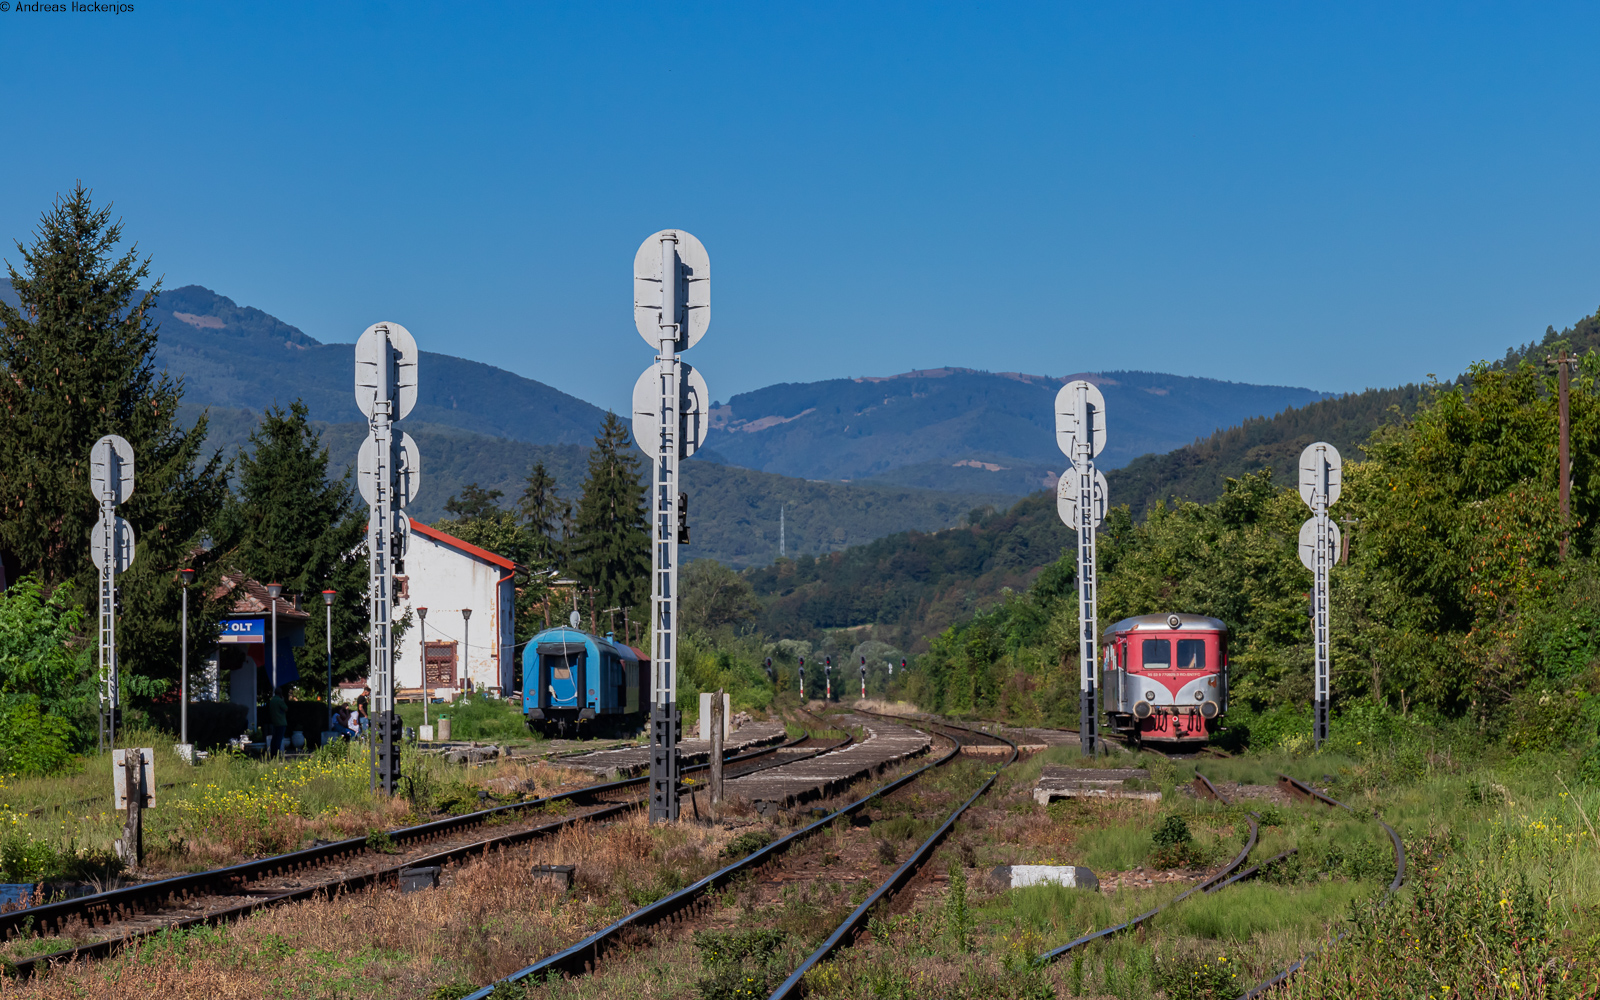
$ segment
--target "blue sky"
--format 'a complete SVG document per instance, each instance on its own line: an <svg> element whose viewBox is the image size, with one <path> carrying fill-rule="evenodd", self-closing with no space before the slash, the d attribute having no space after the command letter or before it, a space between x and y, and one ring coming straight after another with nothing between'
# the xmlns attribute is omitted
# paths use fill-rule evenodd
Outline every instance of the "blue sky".
<svg viewBox="0 0 1600 1000"><path fill-rule="evenodd" d="M619 409L652 354L631 326L629 269L635 246L657 228L684 227L705 241L713 263L713 326L687 358L704 371L716 398L768 384L951 365L1052 374L1127 367L1342 391L1450 374L1600 306L1596 102L1591 67L1597 7L1547 5L726 3L534 4L196 4L135 0L131 14L0 13L0 62L9 149L0 168L0 249L9 260L55 194L80 178L115 208L169 286L197 283L272 313L326 341L349 341L378 318L404 322L425 348L487 361Z"/></svg>

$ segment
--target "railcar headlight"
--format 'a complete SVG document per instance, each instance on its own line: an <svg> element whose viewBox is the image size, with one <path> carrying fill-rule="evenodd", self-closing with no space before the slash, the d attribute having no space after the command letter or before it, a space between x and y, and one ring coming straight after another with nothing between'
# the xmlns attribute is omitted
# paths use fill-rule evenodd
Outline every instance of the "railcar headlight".
<svg viewBox="0 0 1600 1000"><path fill-rule="evenodd" d="M1204 693L1200 691L1196 691L1195 696L1196 700L1200 701L1204 700Z"/></svg>
<svg viewBox="0 0 1600 1000"><path fill-rule="evenodd" d="M1155 700L1155 695L1153 691L1147 691L1145 694L1145 700L1152 702Z"/></svg>

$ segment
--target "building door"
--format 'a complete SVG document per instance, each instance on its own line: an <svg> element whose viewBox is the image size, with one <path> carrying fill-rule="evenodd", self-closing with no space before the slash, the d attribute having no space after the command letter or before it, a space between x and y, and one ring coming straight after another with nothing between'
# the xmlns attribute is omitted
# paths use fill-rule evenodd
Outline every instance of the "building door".
<svg viewBox="0 0 1600 1000"><path fill-rule="evenodd" d="M439 688L453 688L457 686L457 643L453 641L425 642L425 675L424 687L430 692Z"/></svg>

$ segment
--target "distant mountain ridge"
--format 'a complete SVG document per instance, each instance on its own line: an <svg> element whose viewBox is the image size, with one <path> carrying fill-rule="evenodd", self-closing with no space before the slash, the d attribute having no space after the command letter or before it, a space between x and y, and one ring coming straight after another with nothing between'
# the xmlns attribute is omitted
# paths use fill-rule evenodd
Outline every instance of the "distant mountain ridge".
<svg viewBox="0 0 1600 1000"><path fill-rule="evenodd" d="M1053 399L1060 386L1080 377L1097 384L1106 397L1108 445L1099 463L1113 470L1146 453L1168 451L1251 417L1266 416L1326 398L1328 394L1304 388L1244 384L1132 370L1052 376L941 367L889 376L778 384L735 396L713 408L709 444L733 464L791 476L851 481L876 480L934 488L943 478L966 487L986 478L1006 493L1023 494L1051 486L1066 462L1054 443Z"/></svg>

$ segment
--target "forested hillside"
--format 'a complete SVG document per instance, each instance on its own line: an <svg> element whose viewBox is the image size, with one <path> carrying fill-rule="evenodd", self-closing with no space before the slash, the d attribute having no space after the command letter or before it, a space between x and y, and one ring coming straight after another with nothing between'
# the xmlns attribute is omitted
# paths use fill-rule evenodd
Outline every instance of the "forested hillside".
<svg viewBox="0 0 1600 1000"><path fill-rule="evenodd" d="M1303 446L1319 439L1335 444L1347 458L1361 458L1359 450L1379 427L1395 425L1414 413L1425 392L1422 386L1411 383L1397 388L1371 389L1294 407L1268 418L1253 418L1167 453L1144 455L1107 474L1115 504L1127 504L1140 516L1156 503L1175 499L1209 502L1221 496L1226 480L1271 467L1280 477L1291 472ZM1550 326L1543 338L1509 350L1492 368L1502 370L1526 360L1541 365L1562 346L1580 354L1600 347L1600 316L1598 312L1561 331ZM1464 374L1456 379L1457 385L1469 377Z"/></svg>
<svg viewBox="0 0 1600 1000"><path fill-rule="evenodd" d="M692 542L686 554L691 558L713 558L739 568L767 564L777 557L781 516L787 550L791 555L829 553L910 529L930 531L954 525L972 508L1011 502L1006 495L917 489L890 484L813 482L721 464L709 450L684 464L682 477L691 502ZM409 420L403 425L418 443L422 461L422 490L411 513L426 524L445 516L445 503L474 483L485 491L501 491L500 505L509 507L534 463L543 462L558 484L558 495L575 502L580 491L589 449L576 444L540 445L488 436L446 425ZM209 445L231 459L256 426L260 415L246 410L211 408ZM368 427L360 422L313 422L331 453L336 472L352 466ZM184 407L187 427L198 414L198 408Z"/></svg>
<svg viewBox="0 0 1600 1000"><path fill-rule="evenodd" d="M1023 499L1001 513L992 509L972 511L967 525L931 533L904 532L840 552L815 557L803 556L748 572L747 577L764 604L761 628L778 637L815 640L824 629L857 628L863 639L875 639L914 653L927 650L928 641L951 623L1003 598L1006 589L1026 589L1038 569L1056 562L1064 547L1071 547L1073 534L1060 522L1053 497L1036 496Z"/></svg>

